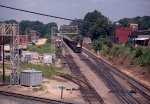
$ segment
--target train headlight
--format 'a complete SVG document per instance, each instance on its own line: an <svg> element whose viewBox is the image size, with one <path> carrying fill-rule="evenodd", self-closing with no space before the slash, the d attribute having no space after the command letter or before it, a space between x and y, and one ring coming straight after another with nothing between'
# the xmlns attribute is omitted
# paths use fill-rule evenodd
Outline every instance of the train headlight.
<svg viewBox="0 0 150 104"><path fill-rule="evenodd" d="M79 43L77 43L76 47L81 47L81 44Z"/></svg>

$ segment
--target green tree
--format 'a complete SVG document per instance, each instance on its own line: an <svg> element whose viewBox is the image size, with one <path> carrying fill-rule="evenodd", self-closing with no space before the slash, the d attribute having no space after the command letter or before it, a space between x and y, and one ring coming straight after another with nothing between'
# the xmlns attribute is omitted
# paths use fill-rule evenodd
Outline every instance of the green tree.
<svg viewBox="0 0 150 104"><path fill-rule="evenodd" d="M43 24L43 22L37 21L32 21L24 20L19 23L20 28L20 32L21 34L25 34L25 32L32 29L38 32L39 32L40 36L40 37L44 37L46 34L50 34L51 32L51 28L53 27L57 27L57 24L53 22L47 24Z"/></svg>
<svg viewBox="0 0 150 104"><path fill-rule="evenodd" d="M150 16L143 16L145 17L141 17L141 19L139 21L139 29L144 30L148 29L149 27L150 29Z"/></svg>
<svg viewBox="0 0 150 104"><path fill-rule="evenodd" d="M57 24L54 22L52 22L45 25L45 30L47 35L52 33L51 32L52 27L57 27Z"/></svg>
<svg viewBox="0 0 150 104"><path fill-rule="evenodd" d="M124 18L119 20L119 24L124 27L126 27L130 24L129 23L127 18Z"/></svg>
<svg viewBox="0 0 150 104"><path fill-rule="evenodd" d="M37 31L42 35L43 35L43 36L40 37L43 37L44 36L45 33L44 28L45 24L44 26L43 22L37 21L33 21L32 23L31 21L32 29L33 29Z"/></svg>
<svg viewBox="0 0 150 104"><path fill-rule="evenodd" d="M8 24L10 24L8 23L14 24L12 23L17 24L19 23L15 20L12 19L10 20L3 21Z"/></svg>
<svg viewBox="0 0 150 104"><path fill-rule="evenodd" d="M85 36L92 38L93 40L98 38L103 35L109 35L107 32L106 26L110 24L110 23L109 19L96 10L94 12L90 12L86 14L84 18L82 27L81 32L82 35Z"/></svg>
<svg viewBox="0 0 150 104"><path fill-rule="evenodd" d="M20 34L25 34L26 30L28 29L32 29L32 25L30 21L28 20L24 20L19 23L20 30Z"/></svg>

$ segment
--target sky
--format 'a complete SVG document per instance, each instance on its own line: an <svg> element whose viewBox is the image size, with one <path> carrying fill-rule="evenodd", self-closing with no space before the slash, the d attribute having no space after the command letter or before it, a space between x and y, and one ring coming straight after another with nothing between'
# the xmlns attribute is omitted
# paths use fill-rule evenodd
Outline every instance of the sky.
<svg viewBox="0 0 150 104"><path fill-rule="evenodd" d="M87 12L92 12L95 10L97 10L114 22L125 17L129 18L139 16L146 16L144 15L150 16L150 0L0 0L0 5L3 5L17 8L32 11L42 13L50 15L58 16L71 19L75 19L75 18L79 19L83 19ZM63 20L47 17L37 15L8 9L0 7L0 20L5 20L14 19L18 21L25 20L29 20L34 21L38 20L46 24L47 23L51 22L55 22L59 25L58 26L65 24L68 24L70 21Z"/></svg>

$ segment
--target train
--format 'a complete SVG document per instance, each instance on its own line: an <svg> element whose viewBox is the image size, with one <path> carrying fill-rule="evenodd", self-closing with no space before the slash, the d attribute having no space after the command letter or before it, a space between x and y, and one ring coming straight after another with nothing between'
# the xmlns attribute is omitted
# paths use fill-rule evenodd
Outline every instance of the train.
<svg viewBox="0 0 150 104"><path fill-rule="evenodd" d="M77 40L75 40L71 39L66 36L65 37L64 35L63 40L75 53L82 53L82 47L83 39L81 38Z"/></svg>

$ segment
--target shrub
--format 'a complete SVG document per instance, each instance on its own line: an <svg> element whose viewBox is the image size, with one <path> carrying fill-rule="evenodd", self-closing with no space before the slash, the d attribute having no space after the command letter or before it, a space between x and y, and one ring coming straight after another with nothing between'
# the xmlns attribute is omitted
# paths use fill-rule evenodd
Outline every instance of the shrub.
<svg viewBox="0 0 150 104"><path fill-rule="evenodd" d="M114 45L111 49L109 53L110 55L115 56L116 56L122 52L123 52L125 47L122 45Z"/></svg>
<svg viewBox="0 0 150 104"><path fill-rule="evenodd" d="M141 57L140 56L144 53L142 52L143 48L139 46L135 49L135 58Z"/></svg>
<svg viewBox="0 0 150 104"><path fill-rule="evenodd" d="M150 48L145 48L147 49L143 49L142 54L141 56L140 54L139 61L142 66L143 65L150 65Z"/></svg>
<svg viewBox="0 0 150 104"><path fill-rule="evenodd" d="M104 55L110 54L109 53L110 48L104 45L102 48L101 53Z"/></svg>
<svg viewBox="0 0 150 104"><path fill-rule="evenodd" d="M100 51L102 48L102 44L100 40L95 40L93 43L93 47L95 51Z"/></svg>

